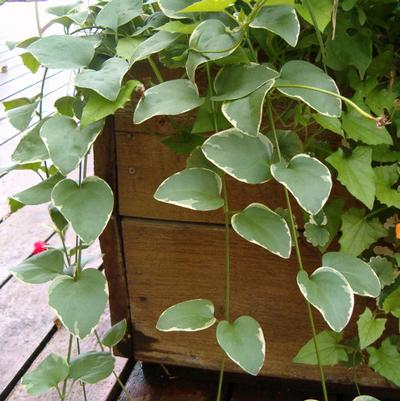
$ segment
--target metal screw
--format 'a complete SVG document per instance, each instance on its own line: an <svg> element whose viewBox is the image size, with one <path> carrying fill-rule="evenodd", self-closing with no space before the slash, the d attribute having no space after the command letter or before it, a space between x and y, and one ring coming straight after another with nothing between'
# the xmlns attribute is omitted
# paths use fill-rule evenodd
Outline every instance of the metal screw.
<svg viewBox="0 0 400 401"><path fill-rule="evenodd" d="M131 173L131 175L135 174L136 170L134 167L129 167L128 171L130 175Z"/></svg>

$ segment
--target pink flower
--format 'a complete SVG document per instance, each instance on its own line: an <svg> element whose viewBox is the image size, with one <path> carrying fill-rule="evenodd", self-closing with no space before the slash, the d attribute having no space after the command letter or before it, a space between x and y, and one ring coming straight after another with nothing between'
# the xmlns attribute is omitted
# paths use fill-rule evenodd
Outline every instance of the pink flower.
<svg viewBox="0 0 400 401"><path fill-rule="evenodd" d="M34 247L33 254L38 254L42 252L47 250L47 243L43 241L38 241L34 243Z"/></svg>

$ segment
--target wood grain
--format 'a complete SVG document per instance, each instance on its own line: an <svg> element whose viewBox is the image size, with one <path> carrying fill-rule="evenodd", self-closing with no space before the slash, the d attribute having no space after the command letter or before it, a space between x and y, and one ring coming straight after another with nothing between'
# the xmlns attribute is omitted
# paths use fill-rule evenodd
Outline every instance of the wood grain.
<svg viewBox="0 0 400 401"><path fill-rule="evenodd" d="M218 370L221 354L215 340L215 329L194 333L160 333L154 328L161 311L174 304L188 299L203 298L212 300L216 307L217 318L223 318L223 293L224 271L223 229L216 225L174 223L125 218L122 223L131 307L134 325L135 355L137 359ZM273 377L319 380L316 367L294 364L290 362L298 351L311 337L304 301L298 290L296 283L297 266L294 257L287 262L232 234L232 317L249 314L259 321L264 330L267 343L266 363L261 373ZM328 380L337 383L351 383L351 374L346 368L326 368ZM313 248L303 244L304 265L313 270L320 266L320 257ZM367 369L362 369L359 375L361 383L376 386L384 386L384 380ZM327 328L319 314L314 311L319 331ZM355 315L365 308L365 299L358 298ZM239 371L235 365L228 363L228 371ZM355 325L353 321L349 334L354 333Z"/></svg>

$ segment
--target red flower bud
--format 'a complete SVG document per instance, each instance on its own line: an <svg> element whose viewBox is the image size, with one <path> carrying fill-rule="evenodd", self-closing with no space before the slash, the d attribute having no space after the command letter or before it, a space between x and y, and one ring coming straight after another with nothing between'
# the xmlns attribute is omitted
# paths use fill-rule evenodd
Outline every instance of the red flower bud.
<svg viewBox="0 0 400 401"><path fill-rule="evenodd" d="M37 254L47 250L47 243L43 241L38 241L34 243L34 247L33 254Z"/></svg>

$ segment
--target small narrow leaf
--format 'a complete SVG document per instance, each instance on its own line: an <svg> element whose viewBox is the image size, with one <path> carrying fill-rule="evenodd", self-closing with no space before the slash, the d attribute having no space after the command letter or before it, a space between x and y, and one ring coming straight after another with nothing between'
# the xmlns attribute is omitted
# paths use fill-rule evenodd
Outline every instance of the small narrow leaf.
<svg viewBox="0 0 400 401"><path fill-rule="evenodd" d="M260 246L277 255L283 258L290 258L292 241L289 228L285 219L262 204L253 203L241 212L235 214L232 218L232 227L236 233L250 242Z"/></svg>
<svg viewBox="0 0 400 401"><path fill-rule="evenodd" d="M213 135L202 144L202 150L207 159L228 174L240 181L250 184L264 183L272 177L270 173L270 164L272 156L273 148L272 144L266 136L259 134L253 137L245 134L235 129L230 129Z"/></svg>
<svg viewBox="0 0 400 401"><path fill-rule="evenodd" d="M264 363L266 349L266 345L262 329L257 321L253 318L249 316L241 316L232 323L224 320L218 323L216 335L218 343L230 359L248 373L255 376L259 373Z"/></svg>
<svg viewBox="0 0 400 401"><path fill-rule="evenodd" d="M300 154L295 156L286 164L282 162L271 165L271 172L274 178L288 189L293 195L301 207L310 214L315 215L322 209L329 197L332 186L331 176L328 168L318 160L306 154Z"/></svg>
<svg viewBox="0 0 400 401"><path fill-rule="evenodd" d="M102 344L107 347L112 347L119 343L123 338L125 335L127 327L127 323L126 319L124 319L114 325L109 329L106 332L103 336L101 340Z"/></svg>
<svg viewBox="0 0 400 401"><path fill-rule="evenodd" d="M29 284L41 284L52 280L59 275L63 274L64 260L63 253L57 249L51 249L33 256L25 260L14 268L10 269L10 271L17 279Z"/></svg>
<svg viewBox="0 0 400 401"><path fill-rule="evenodd" d="M167 203L186 208L196 210L205 211L218 209L223 206L224 201L221 197L222 183L221 179L217 174L210 170L202 168L190 168L174 174L161 183L154 195L154 199Z"/></svg>
<svg viewBox="0 0 400 401"><path fill-rule="evenodd" d="M69 376L75 381L79 380L82 382L89 384L95 384L107 378L113 371L115 363L115 359L111 353L90 351L81 354L73 358L70 363L70 369Z"/></svg>
<svg viewBox="0 0 400 401"><path fill-rule="evenodd" d="M204 299L195 299L193 300L185 301L172 306L165 310L160 316L156 326L158 330L167 332L172 331L185 331L190 332L203 330L212 326L216 321L214 314L214 306L212 302Z"/></svg>
<svg viewBox="0 0 400 401"><path fill-rule="evenodd" d="M352 315L354 304L354 295L352 289L343 275L337 271L329 267L320 267L309 277L304 270L299 272L297 276L297 283L303 295L312 305L318 309L329 326L336 332L341 332L347 325Z"/></svg>

